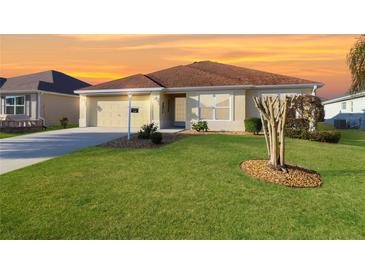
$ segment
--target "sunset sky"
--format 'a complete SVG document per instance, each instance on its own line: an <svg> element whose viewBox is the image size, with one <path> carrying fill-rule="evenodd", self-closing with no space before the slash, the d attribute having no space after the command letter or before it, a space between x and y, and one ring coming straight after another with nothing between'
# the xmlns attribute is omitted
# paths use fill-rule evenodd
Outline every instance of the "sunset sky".
<svg viewBox="0 0 365 274"><path fill-rule="evenodd" d="M147 73L173 66L191 63L195 61L208 60L297 77L323 82L326 86L319 90L319 95L326 98L330 98L346 93L350 85L350 75L346 63L346 55L359 35L0 35L0 76L9 77L52 69L60 71L93 84L111 80L137 73Z"/></svg>

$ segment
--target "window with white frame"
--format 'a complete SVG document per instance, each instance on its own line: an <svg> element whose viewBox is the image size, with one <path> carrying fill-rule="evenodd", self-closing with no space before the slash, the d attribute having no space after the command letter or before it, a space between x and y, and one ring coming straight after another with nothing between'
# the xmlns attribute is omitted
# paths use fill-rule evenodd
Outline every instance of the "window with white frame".
<svg viewBox="0 0 365 274"><path fill-rule="evenodd" d="M342 102L341 104L341 108L342 110L346 110L347 106L347 102Z"/></svg>
<svg viewBox="0 0 365 274"><path fill-rule="evenodd" d="M231 110L231 98L230 94L201 94L199 97L199 119L204 120L230 120Z"/></svg>
<svg viewBox="0 0 365 274"><path fill-rule="evenodd" d="M25 96L6 96L5 99L5 114L15 114L24 115L25 113Z"/></svg>

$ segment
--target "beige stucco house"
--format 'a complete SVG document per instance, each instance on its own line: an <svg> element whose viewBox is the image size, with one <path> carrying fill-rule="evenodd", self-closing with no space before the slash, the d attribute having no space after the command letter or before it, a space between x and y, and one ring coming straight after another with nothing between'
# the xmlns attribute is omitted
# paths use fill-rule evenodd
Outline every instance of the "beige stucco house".
<svg viewBox="0 0 365 274"><path fill-rule="evenodd" d="M314 94L317 88L322 87L322 83L229 65L207 61L204 61L170 68L147 74L139 74L116 80L80 89L74 92L80 95L80 118L79 123L80 127L128 127L128 96L131 96L131 128L138 128L144 124L154 122L161 128L182 127L190 129L194 121L205 120L211 130L238 131L244 131L244 120L249 117L258 117L259 114L254 105L253 96L269 94Z"/></svg>
<svg viewBox="0 0 365 274"><path fill-rule="evenodd" d="M65 74L57 71L48 71L8 78L1 78L0 87L0 120L12 120L17 121L22 120L44 120L45 125L59 124L59 120L63 117L67 117L70 123L78 123L79 117L79 97L73 90L89 86L89 84Z"/></svg>

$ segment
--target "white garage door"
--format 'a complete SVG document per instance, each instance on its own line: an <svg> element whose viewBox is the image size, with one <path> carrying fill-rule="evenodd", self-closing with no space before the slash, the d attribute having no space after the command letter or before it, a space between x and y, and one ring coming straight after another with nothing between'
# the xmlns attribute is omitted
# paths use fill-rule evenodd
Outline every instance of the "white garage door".
<svg viewBox="0 0 365 274"><path fill-rule="evenodd" d="M90 108L94 111L91 118L91 123L93 126L104 127L121 127L126 128L128 125L128 100L127 96L106 96L104 97L99 97L93 98L93 107ZM131 113L131 127L138 128L145 124L150 122L150 105L149 96L133 96L132 101L132 108L138 109L138 113Z"/></svg>
<svg viewBox="0 0 365 274"><path fill-rule="evenodd" d="M127 125L128 105L126 106L122 103L124 102L112 101L98 101L97 104L97 126L106 127L126 127Z"/></svg>

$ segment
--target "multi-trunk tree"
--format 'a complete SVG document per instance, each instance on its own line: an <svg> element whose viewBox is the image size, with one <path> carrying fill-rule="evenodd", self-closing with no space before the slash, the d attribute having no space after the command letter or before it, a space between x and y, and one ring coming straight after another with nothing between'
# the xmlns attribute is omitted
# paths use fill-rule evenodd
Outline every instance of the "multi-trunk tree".
<svg viewBox="0 0 365 274"><path fill-rule="evenodd" d="M269 159L269 164L275 169L279 170L286 171L285 162L285 126L287 115L288 109L297 96L292 97L286 96L282 97L278 96L266 96L258 97L258 96L253 98L256 106L260 112L267 148Z"/></svg>

